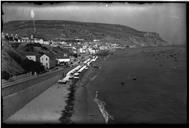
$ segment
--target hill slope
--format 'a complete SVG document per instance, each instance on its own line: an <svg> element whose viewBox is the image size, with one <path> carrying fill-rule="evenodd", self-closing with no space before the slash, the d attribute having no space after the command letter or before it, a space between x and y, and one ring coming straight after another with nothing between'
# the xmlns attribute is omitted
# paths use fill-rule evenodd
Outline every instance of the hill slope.
<svg viewBox="0 0 189 128"><path fill-rule="evenodd" d="M87 40L99 39L105 41L114 42L124 44L128 44L145 45L149 46L154 45L164 45L168 44L156 33L146 32L139 31L130 27L125 26L121 25L109 24L96 23L76 22L71 21L51 20L37 20L36 22L35 20L36 31L36 35L37 35L46 39L65 38L81 38ZM11 21L7 23L3 24L3 32L6 32L16 34L16 33L22 36L29 36L32 32L33 34L33 22L29 20L27 21Z"/></svg>
<svg viewBox="0 0 189 128"><path fill-rule="evenodd" d="M1 58L2 56L2 65L1 63L2 69L2 73L3 71L8 73L12 75L18 74L24 72L24 69L20 66L22 65L20 65L7 53L11 52L18 56L22 57L18 52L11 47L8 43L3 41L2 43L3 43L2 49L2 53Z"/></svg>
<svg viewBox="0 0 189 128"><path fill-rule="evenodd" d="M64 54L62 53L72 54L72 52L68 49L66 49L58 47L54 48L55 47L46 46L39 44L23 44L17 47L18 48L13 48L7 41L3 40L2 43L2 68L1 73L3 73L11 75L16 75L24 73L31 71L41 71L41 67L40 69L37 68L41 65L38 63L31 63L34 61L30 61L26 59L26 55L35 55L39 57L40 56L44 54L50 55L49 54L55 58L60 58L64 57Z"/></svg>

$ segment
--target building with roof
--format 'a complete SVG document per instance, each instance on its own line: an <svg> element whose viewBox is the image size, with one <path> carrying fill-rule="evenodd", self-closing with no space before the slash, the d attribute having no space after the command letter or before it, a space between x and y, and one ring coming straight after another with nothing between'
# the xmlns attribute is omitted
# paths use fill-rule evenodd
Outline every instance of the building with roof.
<svg viewBox="0 0 189 128"><path fill-rule="evenodd" d="M40 64L41 62L43 66L47 69L49 69L55 66L56 64L55 56L54 58L52 55L48 55L44 54L40 57Z"/></svg>
<svg viewBox="0 0 189 128"><path fill-rule="evenodd" d="M21 42L27 42L27 43L31 41L29 38L30 37L21 37L20 43Z"/></svg>
<svg viewBox="0 0 189 128"><path fill-rule="evenodd" d="M27 59L32 60L36 62L40 62L40 58L41 54L31 52L27 52L26 54L26 58L29 58Z"/></svg>
<svg viewBox="0 0 189 128"><path fill-rule="evenodd" d="M26 57L30 60L32 60L36 62L37 60L37 56L35 55L26 55Z"/></svg>

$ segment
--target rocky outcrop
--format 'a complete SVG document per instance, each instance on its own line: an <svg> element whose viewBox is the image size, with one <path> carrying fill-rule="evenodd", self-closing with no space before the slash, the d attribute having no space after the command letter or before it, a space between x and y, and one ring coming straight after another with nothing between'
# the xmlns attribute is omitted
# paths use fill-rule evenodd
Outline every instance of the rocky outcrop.
<svg viewBox="0 0 189 128"><path fill-rule="evenodd" d="M167 45L167 42L162 39L161 38L158 33L150 32L146 32L142 35L144 36L136 36L130 35L129 38L130 42L131 42L137 46L142 46L140 47L149 46L163 46Z"/></svg>

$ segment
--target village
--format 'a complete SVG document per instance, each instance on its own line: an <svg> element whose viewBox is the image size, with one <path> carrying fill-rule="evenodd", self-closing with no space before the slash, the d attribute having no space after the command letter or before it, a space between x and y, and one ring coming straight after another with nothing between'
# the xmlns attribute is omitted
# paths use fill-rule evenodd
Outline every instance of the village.
<svg viewBox="0 0 189 128"><path fill-rule="evenodd" d="M2 40L6 40L9 44L10 43L13 48L17 48L19 45L26 44L40 44L40 45L52 47L57 48L57 47L61 48L68 49L66 52L62 52L63 56L59 57L54 56L50 54L41 54L40 56L34 53L28 52L25 56L26 58L35 62L39 62L44 66L45 70L49 71L48 70L56 67L57 66L69 66L69 67L78 65L81 61L88 59L102 51L106 51L117 48L120 48L120 45L113 43L103 42L97 39L95 39L91 41L86 41L83 39L71 39L57 38L54 40L47 40L40 38L38 38L31 34L31 36L29 37L24 37L17 35L19 34L15 34L3 33L2 31ZM68 51L71 51L72 54L71 55ZM2 45L3 47L3 42ZM72 56L75 55L77 56Z"/></svg>

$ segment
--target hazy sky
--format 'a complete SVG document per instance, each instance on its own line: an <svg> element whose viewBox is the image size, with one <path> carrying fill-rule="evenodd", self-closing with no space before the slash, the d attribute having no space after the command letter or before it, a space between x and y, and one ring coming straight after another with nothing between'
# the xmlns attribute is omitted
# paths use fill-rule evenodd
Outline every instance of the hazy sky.
<svg viewBox="0 0 189 128"><path fill-rule="evenodd" d="M15 4L5 3L2 5L4 14L3 17L3 21L6 22L14 20L31 20L30 13L31 9L33 9L35 14L35 20L69 20L78 21L93 22L104 23L119 24L129 26L139 30L146 31L155 32L159 33L162 38L167 41L174 44L186 43L186 14L185 10L186 8L184 3L174 3L140 4L116 3L109 4L101 3L76 3L52 4L54 5L46 4L42 5L26 4Z"/></svg>

